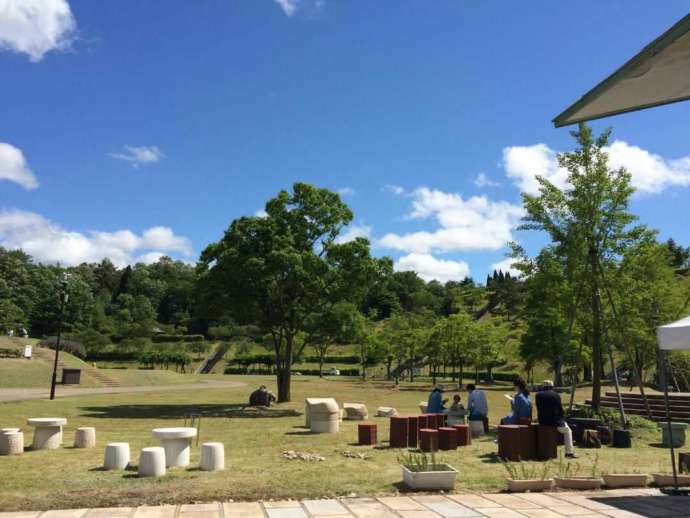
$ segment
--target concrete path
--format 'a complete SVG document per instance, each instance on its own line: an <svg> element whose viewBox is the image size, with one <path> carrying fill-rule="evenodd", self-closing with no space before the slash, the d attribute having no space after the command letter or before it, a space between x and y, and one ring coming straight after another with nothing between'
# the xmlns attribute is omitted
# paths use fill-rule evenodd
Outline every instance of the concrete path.
<svg viewBox="0 0 690 518"><path fill-rule="evenodd" d="M241 382L217 380L210 380L193 383L162 385L138 386L98 387L88 388L83 388L63 386L58 386L56 390L56 397L70 397L86 395L132 393L174 391L184 391L202 389L212 389L235 388L246 386L246 384ZM0 390L0 402L16 401L38 399L48 399L50 388L6 388Z"/></svg>
<svg viewBox="0 0 690 518"><path fill-rule="evenodd" d="M368 498L355 498L291 501L254 502L246 503L220 502L174 506L96 509L57 510L41 512L0 513L0 518L364 518L559 518L567 517L584 518L690 517L690 497L674 497L662 495L657 489L638 489L572 493L476 494L420 495Z"/></svg>

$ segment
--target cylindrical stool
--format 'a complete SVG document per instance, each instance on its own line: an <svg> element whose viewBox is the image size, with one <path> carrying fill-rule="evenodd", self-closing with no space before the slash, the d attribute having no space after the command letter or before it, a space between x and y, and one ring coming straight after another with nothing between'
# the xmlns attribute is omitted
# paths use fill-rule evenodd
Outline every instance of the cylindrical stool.
<svg viewBox="0 0 690 518"><path fill-rule="evenodd" d="M92 448L96 446L96 432L94 427L80 427L75 430L74 445L75 448Z"/></svg>
<svg viewBox="0 0 690 518"><path fill-rule="evenodd" d="M129 444L120 442L121 443L108 443L105 449L104 462L104 469L109 470L119 470L124 469L128 466L130 459L130 451Z"/></svg>
<svg viewBox="0 0 690 518"><path fill-rule="evenodd" d="M377 424L370 424L358 424L358 445L377 445Z"/></svg>
<svg viewBox="0 0 690 518"><path fill-rule="evenodd" d="M481 436L484 432L484 426L483 421L479 420L472 420L468 422L470 427L472 437L477 437Z"/></svg>
<svg viewBox="0 0 690 518"><path fill-rule="evenodd" d="M203 443L201 449L200 469L204 471L218 471L224 469L224 447L223 443L217 442L211 442L207 443Z"/></svg>
<svg viewBox="0 0 690 518"><path fill-rule="evenodd" d="M613 431L612 444L613 447L624 448L629 448L632 446L631 439L631 435L629 430L616 429Z"/></svg>
<svg viewBox="0 0 690 518"><path fill-rule="evenodd" d="M458 441L457 438L458 432L455 428L451 427L441 427L438 429L439 437L439 450L453 450L457 449L457 445Z"/></svg>
<svg viewBox="0 0 690 518"><path fill-rule="evenodd" d="M24 433L16 429L11 429L12 431L0 432L0 455L17 455L23 453L24 449Z"/></svg>
<svg viewBox="0 0 690 518"><path fill-rule="evenodd" d="M418 438L419 420L417 416L409 416L408 419L408 447L416 448L418 444Z"/></svg>
<svg viewBox="0 0 690 518"><path fill-rule="evenodd" d="M425 452L438 451L438 437L439 433L438 430L432 429L419 429L419 444L420 450Z"/></svg>
<svg viewBox="0 0 690 518"><path fill-rule="evenodd" d="M390 428L389 443L391 448L406 448L408 444L408 421L407 417L397 416L390 417Z"/></svg>
<svg viewBox="0 0 690 518"><path fill-rule="evenodd" d="M147 476L159 477L165 475L166 471L166 462L165 451L163 447L148 447L142 449L139 460L138 471L138 475L141 477L149 477Z"/></svg>
<svg viewBox="0 0 690 518"><path fill-rule="evenodd" d="M467 446L471 444L471 435L470 426L466 424L457 424L452 426L458 431L458 446Z"/></svg>

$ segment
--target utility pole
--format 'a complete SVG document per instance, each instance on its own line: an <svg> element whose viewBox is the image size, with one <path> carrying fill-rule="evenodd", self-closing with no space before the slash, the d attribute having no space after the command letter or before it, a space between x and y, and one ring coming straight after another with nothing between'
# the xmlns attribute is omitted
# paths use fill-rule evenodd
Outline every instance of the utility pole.
<svg viewBox="0 0 690 518"><path fill-rule="evenodd" d="M60 304L58 326L55 349L54 362L51 385L50 400L54 400L57 380L57 375L58 359L60 348L61 336L65 307L68 300L67 285L67 278L64 276L60 283L59 298L60 296Z"/></svg>

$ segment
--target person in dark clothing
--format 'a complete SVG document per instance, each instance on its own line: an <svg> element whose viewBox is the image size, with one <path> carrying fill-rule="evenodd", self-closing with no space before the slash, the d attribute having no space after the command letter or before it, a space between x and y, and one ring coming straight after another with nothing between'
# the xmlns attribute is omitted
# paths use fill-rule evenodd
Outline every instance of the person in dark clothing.
<svg viewBox="0 0 690 518"><path fill-rule="evenodd" d="M262 385L255 391L250 395L249 402L249 406L263 406L270 407L272 402L276 401L275 395L271 392L267 390L266 386Z"/></svg>
<svg viewBox="0 0 690 518"><path fill-rule="evenodd" d="M560 433L564 436L564 444L567 458L574 458L572 432L564 418L564 412L560 396L554 389L553 382L549 380L545 380L536 395L536 402L539 424L543 426L555 426Z"/></svg>

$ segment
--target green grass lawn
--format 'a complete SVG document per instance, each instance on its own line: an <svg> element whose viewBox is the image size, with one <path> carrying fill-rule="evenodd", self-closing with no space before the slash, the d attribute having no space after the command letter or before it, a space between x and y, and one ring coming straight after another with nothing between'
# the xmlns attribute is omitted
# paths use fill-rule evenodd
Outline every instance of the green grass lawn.
<svg viewBox="0 0 690 518"><path fill-rule="evenodd" d="M68 418L63 448L59 450L28 452L21 456L0 458L0 510L64 508L70 507L124 505L239 499L284 498L385 494L395 492L402 477L396 459L400 451L387 448L388 424L386 419L372 418L379 426L379 440L383 447L377 449L355 446L357 422L343 422L339 434L311 435L304 429L303 400L309 396L334 396L340 402L366 402L371 415L379 405L394 406L403 414L418 414L418 401L426 399L429 387L419 384L396 387L389 383L303 377L293 377L293 402L264 410L244 409L249 392L261 382L275 390L274 378L250 376L225 376L221 378L245 382L247 387L224 390L215 389L75 397L52 401L38 400L0 404L0 427L23 426L29 445L32 432L24 425L27 417L60 416ZM105 443L116 441L129 441L135 465L142 447L156 445L149 432L157 426L181 426L183 414L191 409L204 413L201 429L201 441L222 441L226 448L226 471L213 473L198 472L199 448L192 448L192 469L173 469L162 479L137 479L135 471L105 472L100 470ZM439 454L439 459L450 463L460 470L456 490L501 490L504 486L504 470L495 457L496 447L490 435L454 452ZM634 449L579 450L579 463L586 474L598 450L600 470L614 472L652 472L668 465L668 451L649 445L659 442L659 433L638 430L634 435ZM98 447L89 451L70 448L76 426L96 426ZM488 390L492 423L507 412L506 387ZM281 455L287 449L321 454L327 459L323 463L283 459ZM349 458L341 455L346 450L367 454L367 459ZM585 391L578 393L578 400L584 400Z"/></svg>

